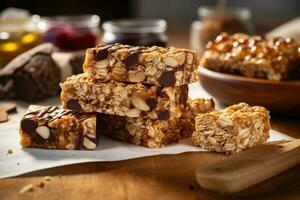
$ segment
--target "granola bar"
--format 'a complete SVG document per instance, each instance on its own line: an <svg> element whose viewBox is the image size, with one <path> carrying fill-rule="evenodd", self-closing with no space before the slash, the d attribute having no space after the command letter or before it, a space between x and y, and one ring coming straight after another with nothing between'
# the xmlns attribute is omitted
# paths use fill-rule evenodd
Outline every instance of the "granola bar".
<svg viewBox="0 0 300 200"><path fill-rule="evenodd" d="M200 65L212 70L216 71L241 74L249 77L266 78L270 80L280 80L287 79L290 73L299 69L300 57L299 58L300 47L298 42L289 38L266 38L258 36L250 36L243 34L239 34L229 35L225 33L221 33L213 42L209 42L206 48L204 55L200 61Z"/></svg>
<svg viewBox="0 0 300 200"><path fill-rule="evenodd" d="M159 86L177 86L186 85L197 80L197 68L199 63L199 59L197 53L191 50L174 48L175 47L166 48L154 46L153 47L133 46L118 44L114 44L110 45L101 45L94 48L87 49L85 62L83 66L84 72L97 79L108 81L117 81L124 82L153 84Z"/></svg>
<svg viewBox="0 0 300 200"><path fill-rule="evenodd" d="M101 132L109 137L121 140L130 143L138 145L142 145L151 148L158 148L173 143L178 142L179 139L190 137L194 130L194 124L193 113L196 114L208 112L214 108L214 105L212 99L196 99L194 100L189 100L185 114L179 119L165 120L157 120L147 119L139 117L135 118L126 117L111 115L99 114L98 116L102 122L100 126Z"/></svg>
<svg viewBox="0 0 300 200"><path fill-rule="evenodd" d="M57 106L49 106L45 107L35 106L30 106L27 113L25 114L20 123L20 128L19 130L21 138L20 143L23 147L30 147L50 149L64 149L87 150L91 150L96 148L98 140L98 136L96 130L96 115L92 113L79 113L75 111L64 109Z"/></svg>
<svg viewBox="0 0 300 200"><path fill-rule="evenodd" d="M181 138L186 138L191 137L192 134L195 130L195 118L198 114L205 113L209 112L215 109L215 104L213 100L213 99L198 98L193 100L189 98L187 102L186 110L183 114L179 121L181 128L182 126L181 134Z"/></svg>
<svg viewBox="0 0 300 200"><path fill-rule="evenodd" d="M178 142L180 138L181 127L179 125L178 120L174 119L170 120L160 120L150 119L139 117L135 118L112 115L100 114L98 116L102 122L100 126L101 133L111 138L112 138L127 142L132 144L145 146L149 148L159 148L169 144Z"/></svg>
<svg viewBox="0 0 300 200"><path fill-rule="evenodd" d="M218 152L224 152L227 154L234 154L246 149L253 147L255 145L265 142L269 137L270 123L269 118L270 120L269 112L264 107L254 106L252 107L245 103L238 103L240 104L233 105L223 110L206 113L197 115L195 119L195 130L192 136L192 140L195 146L199 146L206 149Z"/></svg>
<svg viewBox="0 0 300 200"><path fill-rule="evenodd" d="M133 83L129 84L118 82L103 82L89 77L85 74L81 74L68 78L66 82L61 84L62 91L61 96L63 107L74 110L86 112L98 112L106 114L133 117L146 117L153 119L167 120L171 118L177 118L181 117L183 109L185 108L188 96L188 86L166 87L161 88L157 86L146 85L139 83Z"/></svg>

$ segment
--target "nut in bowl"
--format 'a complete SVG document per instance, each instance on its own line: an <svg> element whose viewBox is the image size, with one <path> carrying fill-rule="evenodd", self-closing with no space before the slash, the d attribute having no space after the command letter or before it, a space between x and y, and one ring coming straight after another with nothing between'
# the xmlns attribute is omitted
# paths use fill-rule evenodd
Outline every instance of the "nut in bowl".
<svg viewBox="0 0 300 200"><path fill-rule="evenodd" d="M300 60L299 55L300 48L298 42L288 38L265 38L258 36L251 36L240 34L228 35L223 33L212 42L207 45L207 49L202 58L200 64L198 71L200 82L206 91L222 103L228 105L240 102L246 102L252 105L260 105L265 107L270 110L272 114L299 116L300 106L300 93L298 92L300 88L300 78L296 79L299 73Z"/></svg>

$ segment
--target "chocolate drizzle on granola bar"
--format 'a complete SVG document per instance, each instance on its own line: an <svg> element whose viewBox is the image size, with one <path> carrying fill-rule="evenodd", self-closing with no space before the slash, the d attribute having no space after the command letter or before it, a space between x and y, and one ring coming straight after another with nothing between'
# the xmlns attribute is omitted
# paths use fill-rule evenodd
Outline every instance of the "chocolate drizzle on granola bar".
<svg viewBox="0 0 300 200"><path fill-rule="evenodd" d="M81 113L71 110L64 109L57 106L48 106L48 107L31 112L25 114L25 115L22 121L22 124L24 124L24 127L27 127L27 130L32 130L34 120L38 118L38 119L43 121L47 123L51 122L62 117L66 115L73 116L82 121L88 118L88 117L92 115L89 113ZM29 122L33 124L29 125Z"/></svg>

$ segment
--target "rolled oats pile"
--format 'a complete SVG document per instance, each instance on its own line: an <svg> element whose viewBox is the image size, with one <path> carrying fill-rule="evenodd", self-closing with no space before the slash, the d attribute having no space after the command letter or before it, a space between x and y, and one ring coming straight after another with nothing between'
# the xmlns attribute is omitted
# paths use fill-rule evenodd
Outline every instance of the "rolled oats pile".
<svg viewBox="0 0 300 200"><path fill-rule="evenodd" d="M195 118L195 130L192 136L193 145L217 152L224 152L227 154L234 154L257 145L265 142L269 138L270 120L269 112L263 107L257 106L250 106L245 103L238 103L240 104L233 105L223 110L209 112L204 114L198 114Z"/></svg>

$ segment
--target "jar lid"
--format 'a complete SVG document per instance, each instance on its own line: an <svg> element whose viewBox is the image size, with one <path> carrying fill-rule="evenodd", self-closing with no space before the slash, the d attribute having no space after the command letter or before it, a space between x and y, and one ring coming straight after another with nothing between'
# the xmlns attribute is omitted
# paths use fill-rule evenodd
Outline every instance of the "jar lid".
<svg viewBox="0 0 300 200"><path fill-rule="evenodd" d="M99 26L100 21L100 17L97 15L56 15L58 16L44 17L43 18L44 23L49 24L53 26L62 26L69 25L74 26L79 28L82 27L91 27L91 28Z"/></svg>
<svg viewBox="0 0 300 200"><path fill-rule="evenodd" d="M34 30L36 29L38 24L40 21L40 16L38 15L33 15L31 16L22 18L14 19L0 19L0 31L1 33L6 32L18 32L26 30L31 31L29 30ZM1 40L1 36L0 38Z"/></svg>
<svg viewBox="0 0 300 200"><path fill-rule="evenodd" d="M203 17L207 17L216 18L224 16L234 16L241 19L246 20L250 19L251 17L251 12L248 8L244 7L225 7L225 9L221 9L217 7L205 6L200 6L198 9L198 16Z"/></svg>
<svg viewBox="0 0 300 200"><path fill-rule="evenodd" d="M123 19L119 20L109 21L103 23L102 27L105 31L119 33L160 33L164 32L167 28L167 23L165 20L159 19L153 19L149 20L145 19L146 20L140 19Z"/></svg>

